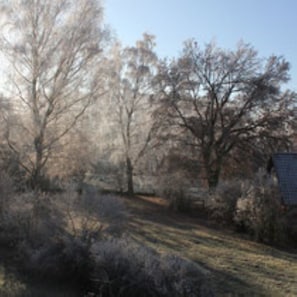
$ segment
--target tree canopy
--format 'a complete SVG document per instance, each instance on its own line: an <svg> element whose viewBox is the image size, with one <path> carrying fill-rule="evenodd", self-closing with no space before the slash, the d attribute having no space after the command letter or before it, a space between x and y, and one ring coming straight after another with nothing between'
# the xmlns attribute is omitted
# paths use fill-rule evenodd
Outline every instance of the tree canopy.
<svg viewBox="0 0 297 297"><path fill-rule="evenodd" d="M296 102L296 94L289 91L283 91L282 86L289 78L289 64L284 58L272 56L265 60L259 58L257 51L248 44L239 43L235 50L224 50L211 43L201 49L193 39L186 43L182 54L177 60L161 65L158 79L162 96L158 115L165 127L169 128L169 136L174 126L179 132L174 134L185 144L195 147L203 165L205 177L209 187L215 187L218 183L222 167L232 151L238 148L243 151L257 146L258 140L284 144L289 140L288 136L292 131L290 127Z"/></svg>
<svg viewBox="0 0 297 297"><path fill-rule="evenodd" d="M46 0L40 1L36 0L24 1L16 0L2 3L2 52L10 67L8 73L8 83L11 87L9 96L14 103L22 117L16 122L15 118L7 124L7 140L11 149L18 155L22 155L21 162L22 167L31 175L32 185L37 185L39 180L45 173L45 166L60 139L71 129L102 90L98 80L97 70L100 60L103 44L107 36L102 21L102 7L98 1L78 1L66 0L58 1ZM19 133L27 138L21 142Z"/></svg>

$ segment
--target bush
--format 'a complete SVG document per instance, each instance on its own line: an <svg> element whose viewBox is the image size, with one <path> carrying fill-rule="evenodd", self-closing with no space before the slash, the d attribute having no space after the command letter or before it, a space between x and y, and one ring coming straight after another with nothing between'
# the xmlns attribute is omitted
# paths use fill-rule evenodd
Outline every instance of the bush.
<svg viewBox="0 0 297 297"><path fill-rule="evenodd" d="M26 173L24 169L20 166L20 156L14 152L6 145L0 144L0 167L1 175L3 174L10 178L10 186L11 184L11 180L13 184L13 188L17 189L17 190L21 191L25 189Z"/></svg>
<svg viewBox="0 0 297 297"><path fill-rule="evenodd" d="M207 206L210 213L210 217L220 223L234 225L237 231L248 233L252 239L257 241L271 244L282 245L287 243L289 238L293 238L293 233L296 236L297 227L294 232L294 219L292 219L294 211L285 212L281 202L280 194L278 188L272 184L270 180L264 173L260 171L253 180L243 180L224 182L219 184L215 191L211 192L209 198Z"/></svg>
<svg viewBox="0 0 297 297"><path fill-rule="evenodd" d="M14 193L10 195L10 199L7 202L4 214L1 217L0 238L1 244L12 247L17 247L17 245L24 241L33 246L39 245L39 243L54 235L59 233L64 228L64 219L61 213L54 206L49 196L45 194L34 192L28 192L26 193Z"/></svg>
<svg viewBox="0 0 297 297"><path fill-rule="evenodd" d="M189 212L192 208L192 201L186 194L185 188L188 186L180 175L181 174L175 173L177 174L172 174L163 176L159 181L158 187L157 194L158 195L163 197L169 201L168 207L172 210L178 212L185 212L183 213Z"/></svg>
<svg viewBox="0 0 297 297"><path fill-rule="evenodd" d="M279 192L277 188L272 186L266 182L253 182L244 190L241 197L238 201L234 219L236 224L239 229L244 230L251 234L254 239L261 242L279 244L286 242L287 236L285 220L285 216L283 209Z"/></svg>
<svg viewBox="0 0 297 297"><path fill-rule="evenodd" d="M45 193L35 192L29 192L16 196L13 207L15 213L16 221L23 234L23 240L33 246L37 246L51 238L63 232L66 223L62 212L56 208L51 195Z"/></svg>
<svg viewBox="0 0 297 297"><path fill-rule="evenodd" d="M42 280L59 281L70 281L82 286L86 284L88 280L92 265L91 266L89 247L86 243L77 238L70 235L66 234L50 238L38 247L33 248L27 244L21 246L24 257L23 262L23 268L27 274L28 274Z"/></svg>
<svg viewBox="0 0 297 297"><path fill-rule="evenodd" d="M14 192L14 184L12 178L7 174L3 172L0 172L0 244L4 246L11 246L15 239L19 235L17 231L16 225L14 221L14 217L11 216L10 207L11 203L14 198L15 193Z"/></svg>
<svg viewBox="0 0 297 297"><path fill-rule="evenodd" d="M165 197L165 198L169 199L169 206L168 204L169 209L174 211L176 212L187 213L191 211L192 207L192 200L188 197L187 197L182 189L181 189L177 191L172 191L168 193Z"/></svg>
<svg viewBox="0 0 297 297"><path fill-rule="evenodd" d="M124 297L151 297L155 296L166 297L179 297L212 296L212 291L207 280L207 275L205 271L196 264L173 255L161 256L151 249L137 244L130 241L118 240L110 240L93 245L92 251L95 267L93 274L93 286L91 290L94 296L102 296L111 297L115 296Z"/></svg>
<svg viewBox="0 0 297 297"><path fill-rule="evenodd" d="M89 274L92 269L90 258L90 247L92 242L100 240L104 235L112 233L114 235L115 229L118 235L123 227L126 213L123 204L116 196L100 195L95 191L87 191L81 195L69 188L65 193L50 196L51 200L44 203L49 196L41 193L35 206L29 208L33 215L28 218L25 216L26 212L21 216L26 224L26 231L24 236L22 242L18 244L20 259L23 269L34 276L44 279L70 281L78 282L82 285L86 283L89 278ZM65 221L58 220L62 215ZM56 213L60 213L59 217Z"/></svg>
<svg viewBox="0 0 297 297"><path fill-rule="evenodd" d="M209 194L209 197L207 207L210 213L210 217L220 223L233 224L233 220L236 209L237 201L240 198L242 190L242 182L238 181L230 181L228 182L221 182L214 191Z"/></svg>
<svg viewBox="0 0 297 297"><path fill-rule="evenodd" d="M120 235L125 229L126 221L128 213L122 200L115 195L100 194L94 187L85 185L80 193L76 192L75 187L68 187L68 190L59 196L60 207L63 211L68 221L68 229L70 233L89 244L93 241L99 240L103 235L110 234L114 236Z"/></svg>
<svg viewBox="0 0 297 297"><path fill-rule="evenodd" d="M0 172L0 220L8 211L10 201L14 194L14 183L12 178L7 174L3 172Z"/></svg>

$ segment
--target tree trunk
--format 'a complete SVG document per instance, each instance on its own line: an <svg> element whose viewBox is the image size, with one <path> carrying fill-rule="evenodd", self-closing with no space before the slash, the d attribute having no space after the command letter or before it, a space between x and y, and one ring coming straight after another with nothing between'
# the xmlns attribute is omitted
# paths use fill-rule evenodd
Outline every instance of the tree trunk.
<svg viewBox="0 0 297 297"><path fill-rule="evenodd" d="M42 171L40 165L33 170L33 171L30 178L30 186L33 190L38 189L42 189Z"/></svg>
<svg viewBox="0 0 297 297"><path fill-rule="evenodd" d="M33 170L31 177L30 184L32 188L33 189L37 189L42 188L43 172L43 133L39 133L41 134L39 136L35 138L34 142L35 152L35 167Z"/></svg>
<svg viewBox="0 0 297 297"><path fill-rule="evenodd" d="M210 191L216 188L219 182L220 178L221 171L222 165L221 159L218 159L214 161L213 160L211 165L206 166L206 170L208 187Z"/></svg>
<svg viewBox="0 0 297 297"><path fill-rule="evenodd" d="M207 178L208 186L209 190L215 189L217 186L219 181L220 173L220 168L215 168L217 169L208 169L207 172Z"/></svg>
<svg viewBox="0 0 297 297"><path fill-rule="evenodd" d="M126 159L126 165L127 181L127 191L129 196L133 196L134 194L133 176L133 167L131 161L131 160L128 156Z"/></svg>
<svg viewBox="0 0 297 297"><path fill-rule="evenodd" d="M213 152L213 148L209 146L205 150L203 156L204 160L204 166L209 190L211 191L216 188L219 182L221 172L222 164L222 154L215 153Z"/></svg>

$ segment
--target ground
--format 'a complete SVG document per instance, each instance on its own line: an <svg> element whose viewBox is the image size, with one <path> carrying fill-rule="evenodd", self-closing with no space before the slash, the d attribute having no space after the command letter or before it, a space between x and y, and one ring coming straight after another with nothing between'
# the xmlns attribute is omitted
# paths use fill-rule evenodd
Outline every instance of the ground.
<svg viewBox="0 0 297 297"><path fill-rule="evenodd" d="M244 239L242 235L212 224L198 213L192 212L191 216L174 213L168 210L165 199L151 197L140 196L131 198L123 198L129 212L129 218L126 233L142 244L146 244L162 253L173 253L197 262L210 277L215 290L215 296L231 297L242 296L292 297L297 295L297 253L293 251L284 251ZM73 287L49 284L43 284L30 282L17 273L17 269L9 258L9 252L0 247L0 296L15 297L71 297L82 297L74 291Z"/></svg>
<svg viewBox="0 0 297 297"><path fill-rule="evenodd" d="M203 266L207 271L211 272L213 282L215 289L216 296L257 296L282 297L297 296L297 253L284 251L244 239L240 235L217 226L212 226L204 219L194 213L191 217L179 214L174 214L168 211L163 200L142 196L128 202L131 210L129 231L136 240L151 246L162 252L170 252L192 260Z"/></svg>

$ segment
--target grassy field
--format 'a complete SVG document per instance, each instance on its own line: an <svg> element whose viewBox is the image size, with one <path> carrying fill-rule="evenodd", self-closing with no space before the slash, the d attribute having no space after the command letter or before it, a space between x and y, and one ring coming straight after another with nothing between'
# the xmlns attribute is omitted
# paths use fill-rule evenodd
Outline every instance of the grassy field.
<svg viewBox="0 0 297 297"><path fill-rule="evenodd" d="M280 250L244 239L239 235L220 227L216 227L196 214L189 216L174 213L169 211L163 199L140 196L138 197L124 199L130 215L126 232L137 241L153 248L162 253L173 253L185 258L191 259L200 265L210 277L213 284L216 296L232 297L239 296L256 296L279 297L297 296L297 253L280 251ZM10 252L0 247L0 297L81 297L73 286L48 283L31 282L17 272L13 259L9 259Z"/></svg>
<svg viewBox="0 0 297 297"><path fill-rule="evenodd" d="M230 231L207 226L206 221L196 217L190 218L184 215L173 214L168 212L162 200L148 197L140 197L128 201L130 212L129 232L135 239L152 247L161 252L166 252L174 253L197 262L210 272L215 289L216 296L257 296L282 297L297 296L297 253L284 252L271 247L246 240Z"/></svg>

